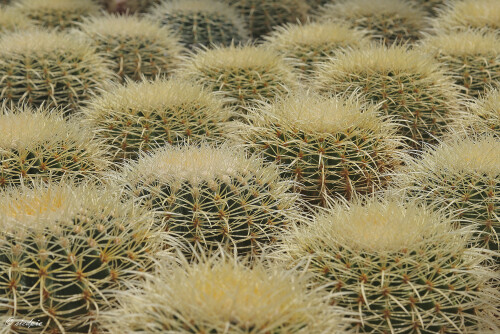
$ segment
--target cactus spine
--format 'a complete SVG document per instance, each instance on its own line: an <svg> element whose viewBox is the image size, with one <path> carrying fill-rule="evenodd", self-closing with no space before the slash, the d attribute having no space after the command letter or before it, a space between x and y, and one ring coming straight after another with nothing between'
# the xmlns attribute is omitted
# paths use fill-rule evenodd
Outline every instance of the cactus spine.
<svg viewBox="0 0 500 334"><path fill-rule="evenodd" d="M493 0L462 0L460 1L450 1L445 4L446 6L438 10L438 16L434 19L433 23L434 28L442 32L445 32L466 30L470 28L477 29L487 29L494 33L500 32L500 2Z"/></svg>

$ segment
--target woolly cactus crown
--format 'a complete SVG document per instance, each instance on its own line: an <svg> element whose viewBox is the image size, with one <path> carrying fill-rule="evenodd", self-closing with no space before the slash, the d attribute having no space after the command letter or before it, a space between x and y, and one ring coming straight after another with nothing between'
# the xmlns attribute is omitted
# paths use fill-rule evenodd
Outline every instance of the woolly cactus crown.
<svg viewBox="0 0 500 334"><path fill-rule="evenodd" d="M434 21L434 28L437 30L447 31L458 30L465 30L469 28L485 28L490 30L493 32L500 32L500 3L496 0L463 0L461 1L450 1L446 3L446 6L438 11L439 14Z"/></svg>
<svg viewBox="0 0 500 334"><path fill-rule="evenodd" d="M121 308L106 313L105 327L114 332L145 331L152 333L160 333L166 328L179 333L202 332L226 332L242 334L281 333L328 333L335 334L344 333L339 311L326 304L324 296L317 291L307 291L307 281L290 271L263 265L261 261L253 264L251 270L239 261L213 258L191 265L186 263L172 268L161 266L155 276L150 276L140 289L134 289L121 295Z"/></svg>

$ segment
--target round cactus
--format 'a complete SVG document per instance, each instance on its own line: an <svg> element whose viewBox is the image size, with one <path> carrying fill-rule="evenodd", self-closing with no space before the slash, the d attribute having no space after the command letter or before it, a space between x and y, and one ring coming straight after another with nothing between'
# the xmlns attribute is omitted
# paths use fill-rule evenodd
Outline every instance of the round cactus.
<svg viewBox="0 0 500 334"><path fill-rule="evenodd" d="M161 266L154 275L149 276L143 284L120 295L120 307L106 313L103 322L106 329L114 333L164 333L166 329L173 333L224 333L251 334L280 333L297 334L301 333L332 334L345 333L341 317L343 313L328 305L323 292L307 290L307 281L293 272L276 266L269 266L260 261L249 268L239 261L212 257L199 263L190 265L185 262L173 267Z"/></svg>
<svg viewBox="0 0 500 334"><path fill-rule="evenodd" d="M0 33L5 33L10 31L21 30L25 30L33 27L33 22L27 17L22 13L12 9L13 8L8 8L0 7Z"/></svg>
<svg viewBox="0 0 500 334"><path fill-rule="evenodd" d="M441 144L433 150L427 151L420 159L407 161L407 165L396 178L396 182L408 197L421 200L438 209L452 209L462 224L479 224L480 246L500 252L500 139L491 137L479 138L468 137L453 140Z"/></svg>
<svg viewBox="0 0 500 334"><path fill-rule="evenodd" d="M423 30L426 26L425 15L425 11L417 7L411 2L404 0L343 0L332 4L328 4L323 7L319 16L319 20L325 21L332 20L343 23L347 23L353 27L366 29L374 40L381 41L387 45L391 45L395 43L409 42L413 42L419 39Z"/></svg>
<svg viewBox="0 0 500 334"><path fill-rule="evenodd" d="M149 230L151 216L133 207L132 203L124 203L110 190L100 190L88 185L75 186L65 183L48 187L37 185L32 189L25 188L2 191L0 198L0 294L5 301L0 306L0 312L16 319L35 319L42 323L45 331L55 333L88 333L94 326L96 315L110 305L114 296L104 296L103 291L110 289L117 290L124 286L124 282L136 276L130 270L146 270L152 265L151 252L158 248L153 235ZM33 333L34 328L20 327L14 329L16 333Z"/></svg>
<svg viewBox="0 0 500 334"><path fill-rule="evenodd" d="M70 34L44 31L27 31L3 35L0 39L0 84L3 88L0 92L0 98L5 101L22 102L37 106L44 104L48 106L58 106L66 108L66 112L72 112L87 100L95 89L102 87L103 81L113 77L104 60L87 41Z"/></svg>
<svg viewBox="0 0 500 334"><path fill-rule="evenodd" d="M300 0L223 0L227 3L235 7L248 24L252 38L257 38L272 31L273 27L287 23L295 23L298 21L305 21L306 15L310 8L306 1Z"/></svg>
<svg viewBox="0 0 500 334"><path fill-rule="evenodd" d="M438 15L433 22L433 25L435 29L442 31L466 30L470 28L487 29L497 33L500 32L500 2L496 0L463 0L459 1L447 1L445 7L439 9Z"/></svg>
<svg viewBox="0 0 500 334"><path fill-rule="evenodd" d="M100 144L92 140L90 133L82 129L80 124L76 122L67 122L54 112L41 109L35 111L27 108L9 110L4 106L0 111L0 188L9 185L17 185L39 179L60 180L64 175L79 178L95 178L107 167L105 152Z"/></svg>
<svg viewBox="0 0 500 334"><path fill-rule="evenodd" d="M477 97L485 92L488 87L500 81L500 39L497 34L470 30L468 31L454 32L444 33L427 38L423 43L423 50L431 54L448 69L449 74L454 77L457 84L461 86L463 91L471 97Z"/></svg>
<svg viewBox="0 0 500 334"><path fill-rule="evenodd" d="M157 212L158 227L182 239L182 246L211 250L221 245L242 255L258 253L263 245L273 242L277 233L287 224L294 213L296 195L286 192L290 187L290 182L280 180L278 170L273 166L265 167L257 156L247 159L242 152L232 152L229 147L214 148L203 145L199 147L192 146L182 147L166 147L142 158L137 162L128 164L118 178L125 178L123 184L138 201L141 205ZM191 254L188 248L186 255Z"/></svg>
<svg viewBox="0 0 500 334"><path fill-rule="evenodd" d="M179 32L181 41L189 47L193 47L203 45L208 47L213 44L227 46L234 42L238 43L247 41L249 37L248 32L243 21L235 10L223 2L216 0L175 0L164 2L155 7L150 10L152 18L170 27L174 30Z"/></svg>
<svg viewBox="0 0 500 334"><path fill-rule="evenodd" d="M231 112L222 106L222 101L215 96L205 91L201 87L177 80L158 80L136 83L131 81L125 86L119 85L109 89L100 96L90 101L88 108L84 109L85 118L90 127L94 129L97 137L105 141L111 154L116 161L126 158L136 158L140 152L148 151L160 143L167 143L175 145L190 143L196 144L205 141L222 142L225 136L224 124L230 119Z"/></svg>
<svg viewBox="0 0 500 334"><path fill-rule="evenodd" d="M17 0L15 4L16 10L22 13L34 21L39 27L65 29L74 27L76 23L81 21L84 16L95 15L99 14L100 7L92 0Z"/></svg>
<svg viewBox="0 0 500 334"><path fill-rule="evenodd" d="M317 216L313 222L302 225L284 237L284 260L291 263L306 258L311 259L307 270L314 274L318 284L333 283L332 290L341 294L330 302L358 314L354 333L485 333L499 323L492 314L498 313L500 292L486 284L496 273L480 264L489 258L477 249L467 249L466 245L470 237L470 230L454 230L452 221L428 208L391 199L383 200L372 198L350 204L334 204L332 208Z"/></svg>
<svg viewBox="0 0 500 334"><path fill-rule="evenodd" d="M186 60L185 64L180 69L180 76L185 79L196 82L214 91L219 92L228 99L228 105L236 106L239 112L244 113L245 107L255 105L256 100L272 100L277 96L287 93L289 89L295 89L298 83L296 77L293 73L293 67L288 65L280 55L274 51L256 46L231 46L229 47L201 51Z"/></svg>
<svg viewBox="0 0 500 334"><path fill-rule="evenodd" d="M317 84L320 91L325 94L341 92L361 91L366 98L376 103L381 103L384 111L400 120L400 134L409 138L408 143L411 147L420 149L422 142L434 142L444 131L450 113L458 108L458 87L444 73L440 68L438 63L429 56L417 51L398 46L389 48L375 46L367 48L349 51L339 55L335 60L324 64L318 71Z"/></svg>
<svg viewBox="0 0 500 334"><path fill-rule="evenodd" d="M317 64L328 60L335 55L338 50L343 48L356 47L367 44L367 40L362 32L337 23L329 22L317 22L303 25L291 24L281 27L277 27L271 35L266 37L266 46L276 51L281 54L293 64L306 78L311 78Z"/></svg>
<svg viewBox="0 0 500 334"><path fill-rule="evenodd" d="M328 197L341 195L349 198L355 193L370 193L386 184L388 179L387 174L400 162L396 157L396 150L400 143L396 138L393 124L379 115L377 107L362 104L353 96L347 98L337 97L328 99L310 94L293 96L281 100L261 107L250 117L250 125L241 124L239 133L242 139L242 145L254 152L262 153L268 162L275 162L282 167L282 177L299 182L296 188L310 204L326 205Z"/></svg>
<svg viewBox="0 0 500 334"><path fill-rule="evenodd" d="M153 78L160 74L169 74L178 61L178 57L183 49L178 38L168 29L154 22L135 16L125 16L107 15L84 20L80 27L82 31L94 41L98 51L105 53L113 63L112 68L122 80L127 77L138 81L143 76L147 78Z"/></svg>

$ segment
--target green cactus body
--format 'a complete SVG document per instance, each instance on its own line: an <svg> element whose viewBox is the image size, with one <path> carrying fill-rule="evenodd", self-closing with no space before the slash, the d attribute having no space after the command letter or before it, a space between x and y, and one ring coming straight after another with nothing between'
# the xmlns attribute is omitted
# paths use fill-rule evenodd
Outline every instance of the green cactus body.
<svg viewBox="0 0 500 334"><path fill-rule="evenodd" d="M230 46L230 47L201 51L186 60L185 64L179 69L179 75L184 79L196 82L216 92L220 92L229 101L225 104L236 107L238 112L244 114L246 107L255 105L257 101L271 100L296 88L298 84L297 79L293 72L293 67L287 64L279 54L271 50L254 46L246 46L240 47Z"/></svg>
<svg viewBox="0 0 500 334"><path fill-rule="evenodd" d="M154 22L134 16L123 16L107 15L85 20L80 29L93 40L99 52L106 54L113 64L112 69L121 79L128 78L140 80L142 76L146 78L153 78L159 75L167 75L172 71L178 62L178 58L183 49L177 37L168 29Z"/></svg>
<svg viewBox="0 0 500 334"><path fill-rule="evenodd" d="M243 18L245 19L248 25L252 38L258 38L265 34L271 32L274 27L280 25L287 23L295 23L298 21L304 22L310 6L305 1L301 0L223 0L227 3L235 7Z"/></svg>
<svg viewBox="0 0 500 334"><path fill-rule="evenodd" d="M357 313L357 324L353 325L354 333L423 333L427 334L442 333L486 333L493 329L498 329L498 319L494 319L499 307L499 291L487 285L487 281L495 275L492 269L480 266L488 257L478 249L468 250L466 246L470 236L470 230L454 230L452 221L435 213L431 209L402 201L366 199L365 204L358 201L349 204L337 204L317 217L313 222L304 225L284 237L285 259L293 263L305 258L311 259L307 270L314 274L318 284L332 283L332 290L342 294L332 299L331 303Z"/></svg>
<svg viewBox="0 0 500 334"><path fill-rule="evenodd" d="M434 57L447 68L451 76L455 78L457 84L461 86L463 91L468 95L475 98L484 93L488 87L500 81L500 39L496 34L485 32L468 30L470 31L455 32L445 33L429 37L423 43L423 49Z"/></svg>
<svg viewBox="0 0 500 334"><path fill-rule="evenodd" d="M55 333L87 333L94 329L96 316L112 303L114 296L104 296L103 291L123 289L124 282L135 277L129 270L145 271L152 265L151 254L157 245L148 229L151 221L149 216L128 204L123 203L110 191L99 190L90 186L72 186L68 184L53 185L47 187L38 185L31 189L12 189L4 192L0 198L0 295L7 300L0 307L0 312L15 319L35 319L43 324L43 328L29 328L20 326L11 328L16 333L50 332Z"/></svg>
<svg viewBox="0 0 500 334"><path fill-rule="evenodd" d="M35 24L41 27L48 28L68 29L74 27L77 22L81 22L83 17L93 15L98 15L101 7L92 0L18 0L14 5L16 6L16 10L22 13L35 22Z"/></svg>
<svg viewBox="0 0 500 334"><path fill-rule="evenodd" d="M301 25L294 24L276 28L274 32L266 38L266 45L281 54L292 63L295 67L307 79L314 80L313 75L317 65L328 60L336 54L339 49L354 47L354 48L369 43L362 32L337 23L329 22L322 23L318 22Z"/></svg>
<svg viewBox="0 0 500 334"><path fill-rule="evenodd" d="M399 120L399 133L408 138L407 142L412 148L420 149L423 143L432 143L443 134L451 113L457 109L459 95L458 88L445 74L440 68L438 63L426 55L414 50L409 50L404 47L393 47L389 48L374 46L367 48L349 51L338 56L335 60L324 64L318 71L317 86L320 91L325 94L344 92L360 91L367 99L376 103L381 103L383 111Z"/></svg>
<svg viewBox="0 0 500 334"><path fill-rule="evenodd" d="M114 333L164 333L167 328L170 332L190 334L201 333L275 334L283 333L292 334L322 333L345 334L345 325L342 321L343 311L327 305L324 292L307 290L307 282L305 278L290 270L261 261L254 263L247 263L227 255L228 259L221 259L214 256L193 265L185 262L172 268L163 265L144 284L125 293L120 300L121 307L106 313L103 321L107 330Z"/></svg>
<svg viewBox="0 0 500 334"><path fill-rule="evenodd" d="M202 142L222 142L226 137L224 126L230 119L231 112L222 106L223 101L210 93L205 91L199 86L173 79L169 80L143 81L139 83L129 82L126 86L118 85L91 101L88 108L84 109L85 118L90 127L94 129L96 136L104 140L115 160L121 160L125 158L136 158L142 152L146 152L162 143L166 143L174 145L191 144L198 144Z"/></svg>
<svg viewBox="0 0 500 334"><path fill-rule="evenodd" d="M260 108L250 119L250 125L241 125L240 134L243 146L257 153L262 153L267 161L277 163L282 169L282 178L291 179L299 183L296 188L310 204L326 205L328 197L343 196L349 198L355 193L370 193L386 184L388 178L386 174L399 164L395 151L399 144L393 130L393 124L381 117L375 107L361 104L353 95L349 99L339 98L328 99L311 95L297 95Z"/></svg>
<svg viewBox="0 0 500 334"><path fill-rule="evenodd" d="M175 0L170 2L165 2L155 7L150 10L151 16L165 25L171 27L173 31L178 31L182 42L190 48L197 46L205 46L209 47L213 44L225 46L229 46L233 42L238 43L248 41L248 32L242 20L234 9L221 1L213 0Z"/></svg>
<svg viewBox="0 0 500 334"><path fill-rule="evenodd" d="M27 109L20 112L12 112L4 108L0 114L0 131L2 135L0 139L0 188L10 185L18 185L36 180L49 180L58 181L64 176L72 176L76 178L96 178L107 168L106 154L101 145L93 141L90 132L81 128L81 125L75 122L67 122L60 117L42 110L34 111Z"/></svg>
<svg viewBox="0 0 500 334"><path fill-rule="evenodd" d="M379 0L375 1L367 0L344 0L332 4L328 4L322 8L319 16L319 20L324 21L332 20L337 22L351 25L352 27L366 29L374 40L383 42L386 45L399 44L405 42L412 43L419 39L423 30L426 26L425 15L425 11L414 6L413 3L405 0Z"/></svg>
<svg viewBox="0 0 500 334"><path fill-rule="evenodd" d="M290 221L289 213L293 211L295 196L288 192L289 182L279 180L279 174L274 166L264 167L261 161L255 157L247 160L241 152L233 153L227 148L217 148L188 146L183 148L167 147L128 166L125 171L126 184L141 205L158 212L158 226L173 235L179 236L186 247L190 245L210 250L218 248L220 244L226 248L237 251L241 255L258 253L263 245L273 243L276 234Z"/></svg>
<svg viewBox="0 0 500 334"><path fill-rule="evenodd" d="M6 8L0 7L0 32L1 34L12 31L19 30L25 30L33 27L33 22L27 17L24 14L10 8Z"/></svg>
<svg viewBox="0 0 500 334"><path fill-rule="evenodd" d="M451 210L463 225L478 224L478 230L479 246L493 250L500 254L500 139L491 137L484 138L465 138L453 140L425 153L420 160L409 160L407 166L396 178L396 182L408 197L421 200L435 208Z"/></svg>
<svg viewBox="0 0 500 334"><path fill-rule="evenodd" d="M434 19L433 24L434 28L440 32L462 31L470 29L482 29L489 30L494 33L500 33L500 3L496 0L462 0L460 1L450 1L446 2L444 7L438 9L438 16Z"/></svg>
<svg viewBox="0 0 500 334"><path fill-rule="evenodd" d="M21 102L36 106L44 105L49 107L56 106L66 108L66 112L73 112L89 98L95 90L102 87L105 80L112 78L112 73L107 67L107 63L88 42L69 34L43 31L28 31L3 35L0 39L0 82L1 86L0 97L3 101Z"/></svg>

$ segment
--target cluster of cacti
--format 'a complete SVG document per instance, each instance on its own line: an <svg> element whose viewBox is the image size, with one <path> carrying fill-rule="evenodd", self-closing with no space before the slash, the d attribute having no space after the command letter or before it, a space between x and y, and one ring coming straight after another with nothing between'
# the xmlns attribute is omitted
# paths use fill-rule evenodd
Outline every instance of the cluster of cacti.
<svg viewBox="0 0 500 334"><path fill-rule="evenodd" d="M155 276L149 276L139 289L134 288L120 296L121 308L114 311L107 312L103 326L113 333L162 333L166 330L173 333L234 333L242 334L285 333L291 334L322 333L335 334L346 333L341 318L343 314L327 304L326 296L315 291L308 291L306 278L284 268L266 265L262 262L254 263L251 269L235 259L221 259L213 257L191 265L184 261L181 265L171 267L164 265L158 268Z"/></svg>
<svg viewBox="0 0 500 334"><path fill-rule="evenodd" d="M294 213L296 196L288 192L290 181L281 181L276 166L265 166L257 156L247 158L243 152L234 151L227 147L203 146L166 147L145 156L137 162L128 164L123 171L123 176L117 176L120 182L141 205L157 213L158 227L181 239L189 255L190 247L201 248L209 250L216 249L221 245L242 255L258 253L264 245L274 242L278 232L291 222Z"/></svg>
<svg viewBox="0 0 500 334"><path fill-rule="evenodd" d="M370 193L386 185L390 173L399 163L396 150L401 143L396 138L394 125L388 119L381 116L375 106L362 104L355 96L326 98L310 94L289 97L255 110L249 118L249 125L242 125L240 132L243 146L264 156L267 161L276 163L282 167L282 176L287 179L292 179L298 183L297 189L310 204L326 205L328 197L342 196L349 198L355 193Z"/></svg>
<svg viewBox="0 0 500 334"><path fill-rule="evenodd" d="M41 105L66 107L68 112L73 111L97 89L103 86L103 81L112 78L112 74L105 61L86 40L66 33L52 32L39 30L33 31L28 30L9 34L5 34L0 37L0 98L5 101L22 102L37 106Z"/></svg>
<svg viewBox="0 0 500 334"><path fill-rule="evenodd" d="M15 319L35 319L43 324L41 328L20 326L12 329L16 333L30 333L44 331L55 333L86 333L95 327L95 320L99 313L112 305L114 297L104 295L105 290L123 288L125 282L137 276L129 270L147 270L152 264L151 253L158 247L153 234L149 231L150 215L137 209L130 203L124 203L110 190L102 190L90 185L75 186L65 183L57 185L34 185L34 189L25 188L2 191L0 198L0 294L2 298L0 313Z"/></svg>
<svg viewBox="0 0 500 334"><path fill-rule="evenodd" d="M14 3L17 11L22 13L29 18L36 24L41 27L50 28L67 29L75 26L77 22L81 22L83 17L91 15L99 15L100 6L92 0L18 0Z"/></svg>
<svg viewBox="0 0 500 334"><path fill-rule="evenodd" d="M415 6L413 3L406 0L342 0L323 7L319 16L319 20L326 21L331 20L367 30L373 39L382 42L387 45L391 45L395 43L409 42L410 43L419 39L426 25L425 16L425 11Z"/></svg>
<svg viewBox="0 0 500 334"><path fill-rule="evenodd" d="M431 206L436 208L449 210L463 225L478 224L478 231L479 245L497 252L500 250L500 139L488 136L476 138L472 137L452 140L424 153L420 159L407 160L405 168L401 170L396 180L396 184L403 190L407 197L423 201Z"/></svg>
<svg viewBox="0 0 500 334"><path fill-rule="evenodd" d="M228 104L238 107L240 112L244 113L243 108L253 105L258 101L271 100L296 88L297 80L293 72L293 67L285 62L283 58L275 51L257 46L233 46L229 47L201 50L191 58L187 59L180 69L180 76L184 79L196 82L214 91L219 92L228 99Z"/></svg>
<svg viewBox="0 0 500 334"><path fill-rule="evenodd" d="M186 144L198 144L202 142L222 142L226 137L226 131L224 127L232 115L231 111L222 106L224 101L204 91L202 87L178 80L165 80L145 81L140 83L128 82L126 86L118 85L90 101L89 105L84 111L86 121L94 131L97 137L102 139L107 145L109 151L115 160L121 160L125 158L137 158L141 153L163 144L181 145Z"/></svg>
<svg viewBox="0 0 500 334"><path fill-rule="evenodd" d="M300 0L222 0L235 7L246 21L248 25L252 38L258 38L270 32L276 26L288 23L295 23L298 21L305 21L309 7L306 1Z"/></svg>
<svg viewBox="0 0 500 334"><path fill-rule="evenodd" d="M500 38L497 33L468 30L468 31L441 33L437 35L431 36L424 41L422 47L427 53L431 54L441 63L446 67L450 74L466 94L473 97L477 97L482 94L493 84L500 82Z"/></svg>
<svg viewBox="0 0 500 334"><path fill-rule="evenodd" d="M184 44L192 48L198 46L210 46L213 44L225 46L235 43L246 42L248 39L248 32L243 21L239 16L235 9L218 0L175 0L161 3L150 10L151 16L165 25L169 26L175 31L179 32L181 40Z"/></svg>
<svg viewBox="0 0 500 334"><path fill-rule="evenodd" d="M487 286L487 281L496 274L480 264L489 258L477 249L466 249L471 230L455 230L451 220L426 208L392 199L383 200L368 198L348 204L334 204L332 208L318 215L312 223L303 225L292 231L283 241L283 260L292 263L309 257L308 271L314 274L318 284L331 283L331 289L340 294L331 300L331 304L344 307L356 314L357 322L353 325L355 333L487 333L489 328L494 328L499 306L500 294L494 287Z"/></svg>
<svg viewBox="0 0 500 334"><path fill-rule="evenodd" d="M500 2L496 0L456 0L454 1L449 1L445 3L446 6L438 10L438 14L434 21L434 28L443 31L466 30L470 28L477 29L486 29L498 33L500 30Z"/></svg>
<svg viewBox="0 0 500 334"><path fill-rule="evenodd" d="M316 84L320 92L325 94L358 91L369 100L380 104L384 112L395 117L400 124L400 134L409 138L408 143L413 148L420 148L423 143L435 142L437 138L445 132L445 126L452 112L458 108L458 89L439 67L439 64L427 55L415 50L411 50L401 46L394 46L390 48L376 46L372 47L349 51L339 55L333 60L324 64L318 71Z"/></svg>
<svg viewBox="0 0 500 334"><path fill-rule="evenodd" d="M0 7L0 33L5 33L10 31L14 31L18 29L26 29L34 27L32 21L28 18L21 12L16 11L11 8L6 8Z"/></svg>
<svg viewBox="0 0 500 334"><path fill-rule="evenodd" d="M147 78L153 78L159 75L170 74L179 61L179 56L183 49L177 36L169 28L161 27L159 23L134 16L127 16L105 15L84 20L84 22L79 28L94 41L98 51L104 53L113 63L112 69L121 78L131 78L138 81L143 76Z"/></svg>
<svg viewBox="0 0 500 334"><path fill-rule="evenodd" d="M272 34L266 37L266 46L275 50L286 58L297 69L307 78L314 80L312 77L317 65L328 60L335 55L339 49L354 48L368 44L368 41L363 32L334 22L315 22L302 25L292 24L276 28Z"/></svg>
<svg viewBox="0 0 500 334"><path fill-rule="evenodd" d="M0 188L11 185L28 184L35 180L49 180L56 181L66 176L71 176L75 178L95 178L107 168L106 154L102 145L93 141L90 132L83 129L79 123L72 121L66 121L54 111L50 112L44 109L32 110L28 108L9 109L4 106L0 110Z"/></svg>

